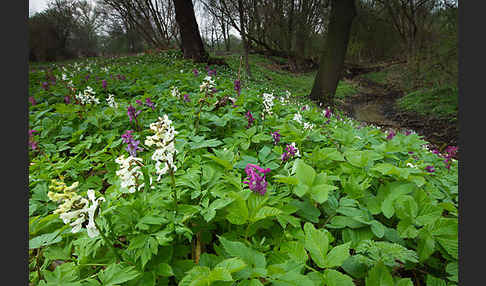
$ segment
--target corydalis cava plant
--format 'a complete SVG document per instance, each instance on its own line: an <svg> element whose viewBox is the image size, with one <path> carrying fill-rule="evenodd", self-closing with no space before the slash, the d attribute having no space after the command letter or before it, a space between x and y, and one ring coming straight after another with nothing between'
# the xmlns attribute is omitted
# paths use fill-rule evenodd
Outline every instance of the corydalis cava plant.
<svg viewBox="0 0 486 286"><path fill-rule="evenodd" d="M100 103L98 98L95 97L95 93L96 94L93 89L89 86L88 85L82 94L81 92L74 97L83 105L91 103L99 104Z"/></svg>
<svg viewBox="0 0 486 286"><path fill-rule="evenodd" d="M266 182L265 178L265 174L271 171L271 169L270 168L264 169L261 167L257 165L253 164L247 164L246 168L245 166L245 171L247 175L246 181L242 182L248 185L250 189L251 190L262 195L266 194L268 182Z"/></svg>
<svg viewBox="0 0 486 286"><path fill-rule="evenodd" d="M159 117L158 121L151 124L150 128L155 134L147 137L145 141L145 145L150 146L154 146L157 148L154 152L152 156L152 160L156 162L155 168L158 175L157 181L159 181L162 175L163 175L170 171L172 175L177 169L176 165L174 163L174 156L177 152L174 145L175 135L179 133L177 132L172 125L172 121L169 119L167 115L162 116L164 117Z"/></svg>
<svg viewBox="0 0 486 286"><path fill-rule="evenodd" d="M274 97L273 93L263 93L262 98L263 96L263 109L262 118L266 117L265 116L265 114L268 114L270 117L273 113L272 108L273 108L274 102Z"/></svg>
<svg viewBox="0 0 486 286"><path fill-rule="evenodd" d="M132 156L125 158L125 155L121 155L114 161L119 164L119 170L115 173L120 179L120 184L122 188L127 188L129 193L133 193L143 188L144 187L143 178L143 174L141 170L142 163L142 159Z"/></svg>
<svg viewBox="0 0 486 286"><path fill-rule="evenodd" d="M86 225L87 234L91 238L98 236L99 232L94 221L96 212L100 201L106 201L102 196L96 199L94 190L90 189L87 192L88 199L82 197L75 191L78 185L78 182L73 183L69 188L65 183L61 181L53 180L50 189L58 192L49 191L48 194L49 199L55 202L62 202L54 212L54 214L58 214L65 224L69 224L72 228L71 232L76 233L80 231L86 221L89 221Z"/></svg>

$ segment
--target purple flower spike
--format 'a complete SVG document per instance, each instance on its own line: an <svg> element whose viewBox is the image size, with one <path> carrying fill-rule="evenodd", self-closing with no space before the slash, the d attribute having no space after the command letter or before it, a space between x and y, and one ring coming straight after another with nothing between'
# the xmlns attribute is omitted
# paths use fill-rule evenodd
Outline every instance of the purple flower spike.
<svg viewBox="0 0 486 286"><path fill-rule="evenodd" d="M141 113L142 110L137 111L132 105L129 105L128 110L127 108L127 113L129 117L130 123L132 120L136 120L137 116Z"/></svg>
<svg viewBox="0 0 486 286"><path fill-rule="evenodd" d="M196 76L197 78L198 74L198 70L197 69L193 69L194 76Z"/></svg>
<svg viewBox="0 0 486 286"><path fill-rule="evenodd" d="M271 134L274 141L274 144L277 145L279 143L281 135L279 134L279 130L276 131L272 133Z"/></svg>
<svg viewBox="0 0 486 286"><path fill-rule="evenodd" d="M49 86L48 82L43 82L42 84L42 88L47 91L48 89L49 91Z"/></svg>
<svg viewBox="0 0 486 286"><path fill-rule="evenodd" d="M390 140L397 134L392 130L391 129L387 137L385 138L388 140Z"/></svg>
<svg viewBox="0 0 486 286"><path fill-rule="evenodd" d="M237 93L239 97L241 89L241 84L240 79L239 81L238 79L234 81L234 89Z"/></svg>
<svg viewBox="0 0 486 286"><path fill-rule="evenodd" d="M250 111L248 111L245 116L247 117L248 123L247 127L245 128L250 128L254 121L255 121Z"/></svg>
<svg viewBox="0 0 486 286"><path fill-rule="evenodd" d="M71 103L70 102L70 96L68 95L67 94L64 98L64 102L67 104Z"/></svg>
<svg viewBox="0 0 486 286"><path fill-rule="evenodd" d="M107 81L106 80L102 80L102 85L103 89L105 89L106 91L107 85Z"/></svg>
<svg viewBox="0 0 486 286"><path fill-rule="evenodd" d="M121 135L122 138L124 143L129 143L133 138L132 133L135 131L131 130L127 130L124 134Z"/></svg>
<svg viewBox="0 0 486 286"><path fill-rule="evenodd" d="M140 100L136 100L136 103L139 105L143 105L142 101Z"/></svg>
<svg viewBox="0 0 486 286"><path fill-rule="evenodd" d="M90 75L86 75L85 80L88 81L90 77Z"/></svg>
<svg viewBox="0 0 486 286"><path fill-rule="evenodd" d="M136 157L137 153L137 151L143 151L143 149L139 147L138 146L140 142L139 140L130 140L132 141L128 142L128 147L127 145L126 149L129 153L131 156Z"/></svg>
<svg viewBox="0 0 486 286"><path fill-rule="evenodd" d="M271 171L271 169L270 168L264 169L257 165L253 164L247 164L246 168L245 166L245 171L247 175L246 181L242 182L245 184L248 184L249 188L253 191L260 194L260 195L264 195L266 193L268 182L265 181L265 174Z"/></svg>
<svg viewBox="0 0 486 286"><path fill-rule="evenodd" d="M184 94L183 97L184 101L186 102L190 102L189 95L188 94Z"/></svg>
<svg viewBox="0 0 486 286"><path fill-rule="evenodd" d="M152 102L150 98L146 98L145 103L146 105L150 107L154 112L155 110L155 106L153 102Z"/></svg>
<svg viewBox="0 0 486 286"><path fill-rule="evenodd" d="M34 137L33 133L38 132L35 130L29 129L28 134L29 132L29 141L28 143L29 145L32 150L36 150L38 147L38 143L35 141L34 140L33 135Z"/></svg>
<svg viewBox="0 0 486 286"><path fill-rule="evenodd" d="M431 173L435 172L435 168L432 166L429 165L425 167L425 170L430 173Z"/></svg>
<svg viewBox="0 0 486 286"><path fill-rule="evenodd" d="M331 117L332 113L329 107L326 107L325 112L325 117L329 119Z"/></svg>
<svg viewBox="0 0 486 286"><path fill-rule="evenodd" d="M299 154L299 150L295 147L295 143L291 143L293 144L287 144L285 150L286 151L282 154L281 159L284 162L288 161L291 158Z"/></svg>
<svg viewBox="0 0 486 286"><path fill-rule="evenodd" d="M34 97L32 96L31 95L28 99L32 106L36 105L36 101Z"/></svg>
<svg viewBox="0 0 486 286"><path fill-rule="evenodd" d="M412 134L413 133L409 130L407 130L406 132L405 130L405 135L408 136Z"/></svg>

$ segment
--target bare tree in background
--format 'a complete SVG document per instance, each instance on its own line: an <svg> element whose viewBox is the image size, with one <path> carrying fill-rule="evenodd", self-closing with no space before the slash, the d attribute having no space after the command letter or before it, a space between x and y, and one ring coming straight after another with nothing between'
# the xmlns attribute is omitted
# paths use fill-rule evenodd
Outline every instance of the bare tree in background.
<svg viewBox="0 0 486 286"><path fill-rule="evenodd" d="M172 40L174 40L177 34L175 20L175 12L173 2L168 0L98 0L98 4L110 7L119 14L130 27L137 30L149 45L159 48L168 48Z"/></svg>

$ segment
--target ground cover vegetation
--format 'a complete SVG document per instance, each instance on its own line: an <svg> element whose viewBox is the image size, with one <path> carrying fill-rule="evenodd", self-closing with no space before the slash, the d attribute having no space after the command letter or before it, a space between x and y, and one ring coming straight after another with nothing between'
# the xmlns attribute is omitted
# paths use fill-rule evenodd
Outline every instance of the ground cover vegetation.
<svg viewBox="0 0 486 286"><path fill-rule="evenodd" d="M457 1L339 0L272 1L262 0L133 0L113 1L52 0L46 10L29 16L30 61L29 70L29 164L29 285L399 285L458 285L458 147L443 143L439 151L419 133L405 128L386 129L350 119L337 107L351 99L377 100L375 91L383 89L382 96L400 94L389 90L398 89L405 97L382 100L403 109L455 122L457 110ZM369 95L356 77L368 80ZM371 105L382 115L378 101Z"/></svg>
<svg viewBox="0 0 486 286"><path fill-rule="evenodd" d="M372 126L363 126L331 108L316 105L283 84L292 74L282 72L282 84L262 79L265 75L278 78L274 70L255 70L253 78L241 77L239 58L229 59L230 67L209 66L183 59L180 50L126 57L98 58L76 61L31 65L29 80L29 278L31 285L436 285L458 285L458 206L457 161L451 158L458 149L449 146L444 153L427 149L427 142L413 132L394 133Z"/></svg>

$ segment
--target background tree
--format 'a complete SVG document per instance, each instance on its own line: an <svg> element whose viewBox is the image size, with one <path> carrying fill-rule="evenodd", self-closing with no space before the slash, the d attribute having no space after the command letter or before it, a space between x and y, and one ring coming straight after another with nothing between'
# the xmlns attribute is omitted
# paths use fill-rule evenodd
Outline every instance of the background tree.
<svg viewBox="0 0 486 286"><path fill-rule="evenodd" d="M197 62L207 62L209 58L208 54L205 50L203 44L200 34L194 11L192 0L173 0L175 9L176 19L179 28L181 40L181 47L185 58L191 59Z"/></svg>
<svg viewBox="0 0 486 286"><path fill-rule="evenodd" d="M356 14L355 0L331 0L331 12L329 26L324 48L320 60L320 66L315 78L312 90L310 94L311 99L325 105L334 106L334 97L341 73L343 66L347 48L352 21Z"/></svg>

